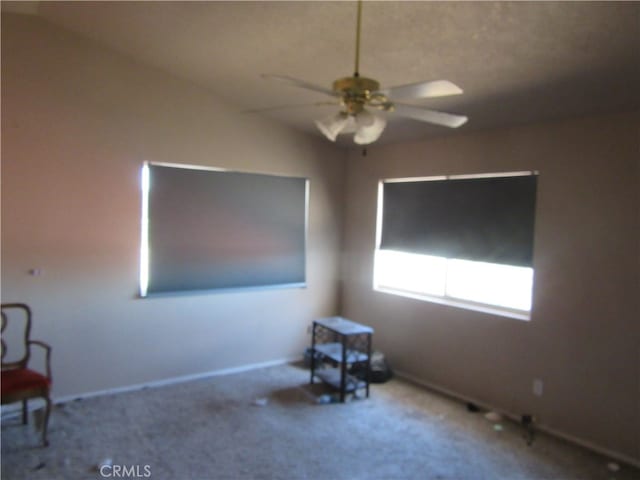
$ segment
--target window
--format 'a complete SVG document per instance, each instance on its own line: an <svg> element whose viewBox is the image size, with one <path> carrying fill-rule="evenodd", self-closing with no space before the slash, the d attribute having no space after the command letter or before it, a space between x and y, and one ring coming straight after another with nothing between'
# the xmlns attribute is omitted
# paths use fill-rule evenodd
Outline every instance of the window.
<svg viewBox="0 0 640 480"><path fill-rule="evenodd" d="M374 261L374 289L462 307L494 312L522 319L529 319L533 282L533 241L537 175L526 172L520 173L385 180L380 183L379 192L377 245Z"/></svg>
<svg viewBox="0 0 640 480"><path fill-rule="evenodd" d="M305 285L308 180L304 178L235 172L183 165L145 164L142 170L142 226L140 288L141 295L203 290L278 287L300 287Z"/></svg>

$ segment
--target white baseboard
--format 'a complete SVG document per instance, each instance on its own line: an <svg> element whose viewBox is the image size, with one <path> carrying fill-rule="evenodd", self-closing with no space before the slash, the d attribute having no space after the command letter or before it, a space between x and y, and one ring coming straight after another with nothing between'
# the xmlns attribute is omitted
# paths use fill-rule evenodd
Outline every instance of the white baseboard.
<svg viewBox="0 0 640 480"><path fill-rule="evenodd" d="M291 358L280 359L228 368L175 377L148 382L84 393L53 398L54 403L64 403L78 399L86 399L99 396L109 395L141 390L147 388L155 388L213 377L233 374L290 363L301 360L302 356L289 357Z"/></svg>
<svg viewBox="0 0 640 480"><path fill-rule="evenodd" d="M640 468L640 460L629 456L606 448L591 442L555 429L543 424L536 424L536 429L553 436L557 437L595 452L614 460ZM506 412L503 410L487 404L481 401L429 382L425 381L405 372L395 370L394 372L398 377L417 385L442 394L462 402L483 406L489 410L498 412L502 415L516 422L520 423L522 415L511 412Z"/></svg>
<svg viewBox="0 0 640 480"><path fill-rule="evenodd" d="M227 375L280 365L286 364L302 360L301 355L289 358L274 360L217 370L198 373L143 383L108 389L58 397L52 397L53 404L60 404L76 400L141 390L147 388L155 388L213 377ZM2 405L1 412L1 418L12 418L22 414L21 403ZM29 412L43 408L44 402L38 399L33 399L29 404Z"/></svg>

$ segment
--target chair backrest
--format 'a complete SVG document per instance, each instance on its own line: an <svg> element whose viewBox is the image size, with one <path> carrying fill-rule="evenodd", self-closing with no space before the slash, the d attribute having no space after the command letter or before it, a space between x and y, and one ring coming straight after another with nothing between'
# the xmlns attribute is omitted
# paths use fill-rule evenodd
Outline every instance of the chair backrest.
<svg viewBox="0 0 640 480"><path fill-rule="evenodd" d="M30 350L27 345L30 339L31 325L31 310L26 304L18 303L1 304L1 315L2 319L1 330L1 365L2 369L20 368L25 368L29 360Z"/></svg>

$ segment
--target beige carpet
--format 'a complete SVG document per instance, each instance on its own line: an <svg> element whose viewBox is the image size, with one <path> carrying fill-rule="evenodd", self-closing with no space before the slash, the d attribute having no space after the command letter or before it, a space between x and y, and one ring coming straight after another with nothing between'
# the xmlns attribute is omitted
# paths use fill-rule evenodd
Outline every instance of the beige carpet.
<svg viewBox="0 0 640 480"><path fill-rule="evenodd" d="M371 398L343 404L318 405L315 400L321 388L308 388L308 370L291 364L164 387L70 402L54 408L50 429L50 448L38 447L39 437L31 426L23 427L17 418L5 419L2 426L2 480L30 479L65 480L103 478L95 466L109 458L113 465L103 468L103 474L116 478L253 480L258 479L316 479L320 480L431 479L605 479L628 480L640 478L640 471L624 465L615 473L607 468L608 459L545 435L537 435L532 446L527 446L523 427L503 420L500 431L480 413L470 413L464 405L399 380L372 386Z"/></svg>

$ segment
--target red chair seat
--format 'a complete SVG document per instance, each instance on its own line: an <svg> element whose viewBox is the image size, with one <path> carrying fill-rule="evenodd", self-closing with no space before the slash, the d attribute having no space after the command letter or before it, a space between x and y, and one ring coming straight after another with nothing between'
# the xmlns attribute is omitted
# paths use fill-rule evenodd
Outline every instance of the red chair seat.
<svg viewBox="0 0 640 480"><path fill-rule="evenodd" d="M48 390L51 384L50 380L45 376L35 371L24 368L16 369L2 371L1 376L1 381L2 397L9 397L18 392L22 392L28 390Z"/></svg>

